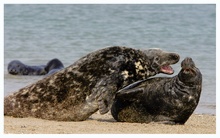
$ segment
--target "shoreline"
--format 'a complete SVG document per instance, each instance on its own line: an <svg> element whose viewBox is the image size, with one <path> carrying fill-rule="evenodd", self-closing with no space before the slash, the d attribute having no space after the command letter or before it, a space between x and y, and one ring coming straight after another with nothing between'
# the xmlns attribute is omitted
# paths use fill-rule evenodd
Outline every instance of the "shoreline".
<svg viewBox="0 0 220 138"><path fill-rule="evenodd" d="M16 118L8 116L4 116L4 134L216 134L216 115L198 114L192 114L188 120L184 125L168 125L156 123L151 123L147 124L143 123L137 123L117 122L112 118L111 114L108 113L104 115L100 115L99 113L95 113L88 119L84 121L78 122L71 122L57 121L47 120L35 118Z"/></svg>

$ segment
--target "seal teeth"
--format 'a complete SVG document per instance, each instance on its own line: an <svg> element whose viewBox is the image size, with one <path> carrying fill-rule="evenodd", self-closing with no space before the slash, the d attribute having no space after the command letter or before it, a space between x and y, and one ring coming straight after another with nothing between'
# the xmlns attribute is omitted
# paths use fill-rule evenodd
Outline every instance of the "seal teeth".
<svg viewBox="0 0 220 138"><path fill-rule="evenodd" d="M174 71L171 66L167 65L165 65L161 67L161 72L165 73L166 74L173 74L174 72Z"/></svg>
<svg viewBox="0 0 220 138"><path fill-rule="evenodd" d="M186 74L196 74L196 71L190 68L185 68L183 72Z"/></svg>

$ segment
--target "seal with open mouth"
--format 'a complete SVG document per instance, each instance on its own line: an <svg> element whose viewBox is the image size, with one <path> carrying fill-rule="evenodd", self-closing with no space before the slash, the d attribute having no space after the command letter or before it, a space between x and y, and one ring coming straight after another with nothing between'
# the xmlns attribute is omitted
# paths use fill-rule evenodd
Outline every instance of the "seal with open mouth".
<svg viewBox="0 0 220 138"><path fill-rule="evenodd" d="M98 50L87 55L81 58L70 66L35 83L19 90L11 95L4 98L4 115L7 115L17 117L27 117L29 116L47 119L71 121L79 121L87 119L91 115L98 110L102 114L107 113L111 107L116 92L127 85L139 80L148 78L159 73L173 74L173 69L169 66L179 61L179 55L175 53L166 52L159 49L154 49L142 50L119 46L114 46Z"/></svg>
<svg viewBox="0 0 220 138"><path fill-rule="evenodd" d="M143 123L156 122L172 124L184 124L188 119L196 108L198 104L202 88L202 75L199 70L195 65L192 59L187 57L182 61L181 65L182 69L180 70L179 74L173 77L160 77L143 80L134 83L118 91L116 94L115 100L112 107L111 112L115 120L124 122L134 122Z"/></svg>

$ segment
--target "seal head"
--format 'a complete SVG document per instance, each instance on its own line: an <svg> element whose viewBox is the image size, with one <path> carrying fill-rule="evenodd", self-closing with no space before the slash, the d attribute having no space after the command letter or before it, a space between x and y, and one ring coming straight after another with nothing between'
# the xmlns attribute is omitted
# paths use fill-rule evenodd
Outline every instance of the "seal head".
<svg viewBox="0 0 220 138"><path fill-rule="evenodd" d="M201 81L196 81L198 80L202 80L201 75L198 75L198 72L200 72L198 68L196 68L194 61L193 62L192 58L188 58L190 57L186 58L181 62L181 66L182 68L179 74L178 75L178 79L179 77L180 81L185 83L186 84L191 85L189 84L201 83Z"/></svg>
<svg viewBox="0 0 220 138"><path fill-rule="evenodd" d="M178 54L174 53L166 52L160 49L156 48L151 48L153 49L144 50L145 54L148 55L149 60L151 60L152 64L151 63L151 68L157 72L158 73L160 73L169 74L169 75L174 73L174 71L170 65L174 64L178 62L180 57L179 56Z"/></svg>
<svg viewBox="0 0 220 138"><path fill-rule="evenodd" d="M8 65L8 73L14 75L45 75L47 73L44 69L45 66L44 65L38 66L29 66L22 63L22 62L18 60L15 60L11 61Z"/></svg>

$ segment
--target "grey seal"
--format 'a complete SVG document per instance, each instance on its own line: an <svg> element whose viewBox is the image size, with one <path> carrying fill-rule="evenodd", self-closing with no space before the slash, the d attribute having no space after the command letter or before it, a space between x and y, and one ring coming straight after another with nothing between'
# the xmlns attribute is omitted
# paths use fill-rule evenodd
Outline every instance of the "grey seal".
<svg viewBox="0 0 220 138"><path fill-rule="evenodd" d="M199 69L195 65L192 59L187 57L182 61L181 65L182 69L180 71L177 76L171 77L157 77L139 81L132 84L118 91L116 94L115 100L112 106L111 113L115 120L122 122L136 122L141 123L158 122L168 124L184 124L188 119L191 115L197 106L199 101L202 88L202 75Z"/></svg>
<svg viewBox="0 0 220 138"><path fill-rule="evenodd" d="M64 68L64 65L63 64L59 59L55 58L51 60L50 60L45 67L46 68L44 68L47 73L46 75L51 75L59 71Z"/></svg>
<svg viewBox="0 0 220 138"><path fill-rule="evenodd" d="M18 60L14 60L9 63L8 66L8 73L14 75L47 75L45 74L50 75L64 68L63 64L59 59L55 58L51 60L45 65L33 66L31 66L27 65Z"/></svg>
<svg viewBox="0 0 220 138"><path fill-rule="evenodd" d="M15 60L11 61L8 65L8 73L14 75L43 75L47 74L47 73L44 68L45 68L45 65L35 66L30 66L25 64L18 60Z"/></svg>
<svg viewBox="0 0 220 138"><path fill-rule="evenodd" d="M52 120L73 121L79 121L86 120L89 116L98 111L102 114L107 113L111 107L116 92L127 85L139 80L144 79L159 73L173 74L173 69L169 66L179 61L179 55L175 53L166 52L159 49L152 49L142 50L119 46L112 46L92 52L78 60L68 67L39 81L21 89L14 93L4 98L4 115L19 117L26 117L30 116L40 118Z"/></svg>

